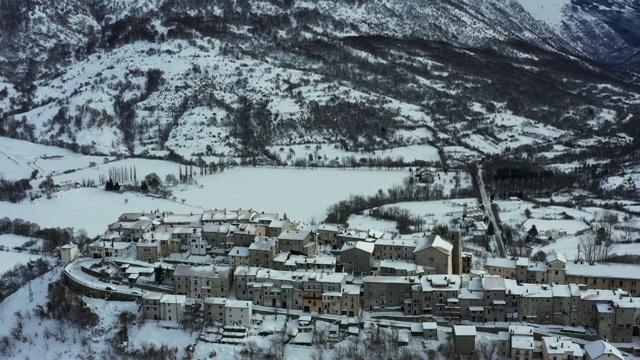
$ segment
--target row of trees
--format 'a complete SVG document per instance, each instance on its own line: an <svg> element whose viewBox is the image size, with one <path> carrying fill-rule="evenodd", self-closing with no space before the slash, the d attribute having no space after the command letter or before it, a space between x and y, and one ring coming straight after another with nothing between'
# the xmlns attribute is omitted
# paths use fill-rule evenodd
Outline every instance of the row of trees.
<svg viewBox="0 0 640 360"><path fill-rule="evenodd" d="M78 244L80 249L91 240L83 228L74 233L74 229L70 227L64 228L42 228L36 223L31 222L18 218L12 220L8 217L0 218L0 234L14 234L43 240L42 252L48 254L52 254L56 252L58 247L72 242Z"/></svg>
<svg viewBox="0 0 640 360"><path fill-rule="evenodd" d="M27 197L27 191L32 189L29 179L21 179L16 181L0 178L0 201L9 201L13 203L20 202Z"/></svg>
<svg viewBox="0 0 640 360"><path fill-rule="evenodd" d="M324 222L335 223L346 223L350 215L361 213L365 210L371 209L385 205L407 201L421 201L436 200L445 198L444 187L442 184L419 184L415 183L413 177L408 177L403 181L403 185L396 185L386 191L379 189L375 195L366 196L360 195L352 195L347 199L330 206L327 210L327 217ZM459 191L450 195L452 196L469 196L473 191L470 189L466 191Z"/></svg>
<svg viewBox="0 0 640 360"><path fill-rule="evenodd" d="M36 260L32 260L25 264L18 263L11 269L0 276L0 302L4 300L7 297L15 292L30 281L38 277L51 270L50 264L44 258L39 258Z"/></svg>
<svg viewBox="0 0 640 360"><path fill-rule="evenodd" d="M414 215L407 209L402 209L396 206L392 206L390 207L381 207L373 209L370 211L369 215L375 218L380 219L394 221L397 223L396 227L400 234L407 234L417 232L422 232L425 224L424 218L420 216Z"/></svg>

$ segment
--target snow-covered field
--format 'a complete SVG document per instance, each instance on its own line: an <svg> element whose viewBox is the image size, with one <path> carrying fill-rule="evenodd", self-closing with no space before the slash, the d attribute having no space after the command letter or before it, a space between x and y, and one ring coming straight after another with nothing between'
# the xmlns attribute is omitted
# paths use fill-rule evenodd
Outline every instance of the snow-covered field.
<svg viewBox="0 0 640 360"><path fill-rule="evenodd" d="M217 208L235 209L239 208L278 212L298 221L309 221L313 219L317 222L324 220L327 207L352 195L370 195L381 189L385 190L396 184L400 184L409 173L404 171L395 171L322 169L235 168L217 174L196 178L201 188L190 188L173 194L179 199L185 198L186 203L210 209Z"/></svg>
<svg viewBox="0 0 640 360"><path fill-rule="evenodd" d="M358 169L353 169L233 168L211 175L193 177L199 186L179 186L173 189L174 195L179 203L131 194L118 194L105 192L102 188L80 188L57 192L52 199L38 199L33 202L24 201L18 204L1 203L0 208L12 218L22 218L39 224L44 227L64 227L85 228L91 237L103 232L109 222L113 221L123 212L159 210L180 213L198 211L202 208L251 208L263 211L276 211L298 221L323 220L328 206L353 194L368 195L402 182L409 172L395 170L391 171ZM109 177L109 169L125 169L130 173L134 168L139 182L149 173L156 172L163 181L168 174L179 175L179 165L169 161L138 159L113 160L105 164L104 159L76 154L66 150L13 139L0 138L0 162L4 165L1 170L7 178L19 178L28 177L34 169L38 169L41 177L52 173L55 184L71 184L91 180L98 184L100 179ZM452 173L442 176L443 186L453 186ZM404 148L409 152L421 153L418 148ZM36 180L31 183L35 189L40 182ZM394 153L380 155L398 155Z"/></svg>
<svg viewBox="0 0 640 360"><path fill-rule="evenodd" d="M171 211L178 213L188 213L202 210L195 207L172 202L168 200L158 199L132 194L119 194L106 191L102 188L79 188L56 193L52 199L41 198L32 202L28 201L12 204L6 202L0 203L0 207L5 215L9 215L13 218L21 218L38 224L42 227L72 227L76 229L85 229L91 237L105 233L107 225L117 220L120 215L125 212L148 212L152 210Z"/></svg>
<svg viewBox="0 0 640 360"><path fill-rule="evenodd" d="M42 256L27 253L23 253L11 252L0 251L0 275L7 271L19 264L25 264L32 260L36 260Z"/></svg>

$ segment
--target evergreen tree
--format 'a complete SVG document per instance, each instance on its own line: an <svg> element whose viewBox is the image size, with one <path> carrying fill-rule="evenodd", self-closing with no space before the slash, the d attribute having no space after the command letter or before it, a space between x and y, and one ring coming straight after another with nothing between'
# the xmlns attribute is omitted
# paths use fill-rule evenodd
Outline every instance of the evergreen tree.
<svg viewBox="0 0 640 360"><path fill-rule="evenodd" d="M140 190L144 192L147 192L148 191L148 187L145 181L142 181L141 183Z"/></svg>
<svg viewBox="0 0 640 360"><path fill-rule="evenodd" d="M534 238L538 236L538 234L539 234L535 224L534 223L528 232L528 234L532 237L530 238Z"/></svg>
<svg viewBox="0 0 640 360"><path fill-rule="evenodd" d="M113 189L111 190L115 191L119 191L121 186L120 185L117 181L113 186Z"/></svg>
<svg viewBox="0 0 640 360"><path fill-rule="evenodd" d="M489 224L487 230L487 235L489 236L493 236L495 233L495 229L493 223L494 222L489 222Z"/></svg>
<svg viewBox="0 0 640 360"><path fill-rule="evenodd" d="M111 178L108 178L110 179L106 182L105 189L105 190L109 191L113 191L114 190L114 186L113 182Z"/></svg>
<svg viewBox="0 0 640 360"><path fill-rule="evenodd" d="M160 266L156 267L154 271L155 275L155 281L157 284L161 284L164 280L166 275L165 274L165 270L159 265Z"/></svg>

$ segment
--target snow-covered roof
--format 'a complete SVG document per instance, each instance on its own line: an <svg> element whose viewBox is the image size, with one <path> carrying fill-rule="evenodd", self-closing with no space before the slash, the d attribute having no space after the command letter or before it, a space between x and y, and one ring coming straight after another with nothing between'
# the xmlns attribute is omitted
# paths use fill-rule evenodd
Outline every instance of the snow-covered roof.
<svg viewBox="0 0 640 360"><path fill-rule="evenodd" d="M146 233L142 235L142 239L138 241L149 242L153 242L153 240L160 241L168 241L172 238L172 233L170 232L158 231L153 231L155 232Z"/></svg>
<svg viewBox="0 0 640 360"><path fill-rule="evenodd" d="M554 297L571 297L572 295L572 291L569 285L555 285L550 288Z"/></svg>
<svg viewBox="0 0 640 360"><path fill-rule="evenodd" d="M227 300L227 298L215 297L206 297L205 299L205 303L217 305L222 305L226 304Z"/></svg>
<svg viewBox="0 0 640 360"><path fill-rule="evenodd" d="M258 236L259 237L255 237L254 241L250 244L249 249L249 250L262 251L272 251L273 249L276 245L278 241L278 239L277 238L273 238Z"/></svg>
<svg viewBox="0 0 640 360"><path fill-rule="evenodd" d="M343 227L342 225L334 224L324 223L317 226L317 228L318 231L326 231L339 232Z"/></svg>
<svg viewBox="0 0 640 360"><path fill-rule="evenodd" d="M511 269L515 270L516 266L516 261L512 259L506 258L487 258L486 262L486 266L489 267L495 267Z"/></svg>
<svg viewBox="0 0 640 360"><path fill-rule="evenodd" d="M534 340L533 336L529 336L515 335L512 334L511 339L511 349L533 350L534 348Z"/></svg>
<svg viewBox="0 0 640 360"><path fill-rule="evenodd" d="M506 290L505 279L501 277L497 276L486 276L482 278L483 289L485 290L496 291Z"/></svg>
<svg viewBox="0 0 640 360"><path fill-rule="evenodd" d="M247 257L249 256L249 248L236 246L229 251L228 256Z"/></svg>
<svg viewBox="0 0 640 360"><path fill-rule="evenodd" d="M102 240L108 240L106 241L114 240L118 241L117 240L122 238L122 234L118 231L109 231L111 230L107 231L99 238Z"/></svg>
<svg viewBox="0 0 640 360"><path fill-rule="evenodd" d="M453 331L456 336L476 336L476 330L475 326L461 325L454 325L453 327Z"/></svg>
<svg viewBox="0 0 640 360"><path fill-rule="evenodd" d="M310 233L309 231L299 230L285 230L279 235L278 239L281 240L295 240L300 241L305 240L308 236L309 238Z"/></svg>
<svg viewBox="0 0 640 360"><path fill-rule="evenodd" d="M186 302L186 295L171 295L163 294L163 295L160 300L161 303L172 304L182 304Z"/></svg>
<svg viewBox="0 0 640 360"><path fill-rule="evenodd" d="M75 244L71 243L67 244L66 244L62 246L61 245L61 249L70 249L79 247Z"/></svg>
<svg viewBox="0 0 640 360"><path fill-rule="evenodd" d="M624 358L620 351L615 347L609 343L602 340L598 340L593 342L589 343L584 346L586 352L591 359L595 359L603 355L607 355L607 357L611 357L616 358L623 360Z"/></svg>
<svg viewBox="0 0 640 360"><path fill-rule="evenodd" d="M166 224L184 224L199 223L202 218L202 214L170 214L164 216L163 222Z"/></svg>
<svg viewBox="0 0 640 360"><path fill-rule="evenodd" d="M159 292L150 291L143 294L144 295L140 298L143 300L160 300L164 294Z"/></svg>
<svg viewBox="0 0 640 360"><path fill-rule="evenodd" d="M146 229L151 225L153 221L151 220L146 220L142 219L144 220L139 220L133 223L133 224L131 227L131 229L136 230L142 230Z"/></svg>
<svg viewBox="0 0 640 360"><path fill-rule="evenodd" d="M231 268L224 266L194 266L179 264L177 264L174 271L174 276L198 277L217 278L226 278Z"/></svg>
<svg viewBox="0 0 640 360"><path fill-rule="evenodd" d="M359 285L347 284L348 285L344 285L342 288L343 293L351 295L359 295L361 291L361 287Z"/></svg>
<svg viewBox="0 0 640 360"><path fill-rule="evenodd" d="M288 220L273 220L269 223L268 227L271 228L281 228L287 224L291 222Z"/></svg>
<svg viewBox="0 0 640 360"><path fill-rule="evenodd" d="M203 225L203 232L206 233L228 233L232 225L230 223L216 224L211 223L207 223Z"/></svg>
<svg viewBox="0 0 640 360"><path fill-rule="evenodd" d="M423 322L422 325L423 329L427 330L425 329L436 330L437 328L437 323L435 322Z"/></svg>
<svg viewBox="0 0 640 360"><path fill-rule="evenodd" d="M245 275L254 275L256 283L262 283L269 281L292 282L292 281L304 283L313 282L343 284L346 282L346 274L337 272L297 270L295 271L286 271L253 267L247 267L241 266L236 269L235 274L236 276Z"/></svg>
<svg viewBox="0 0 640 360"><path fill-rule="evenodd" d="M438 235L433 236L426 236L420 239L417 244L413 252L416 253L423 250L428 248L432 248L436 249L445 254L450 255L453 248L453 245L449 242L443 239Z"/></svg>
<svg viewBox="0 0 640 360"><path fill-rule="evenodd" d="M217 209L213 210L209 210L205 211L202 215L202 220L206 222L209 221L225 221L223 222L232 221L247 220L254 211L247 210L238 210Z"/></svg>
<svg viewBox="0 0 640 360"><path fill-rule="evenodd" d="M251 301L247 301L237 300L227 299L225 306L227 308L250 308L252 307L252 303Z"/></svg>
<svg viewBox="0 0 640 360"><path fill-rule="evenodd" d="M632 264L610 263L595 263L594 265L590 265L586 262L583 264L579 262L575 263L571 261L567 263L566 270L566 276L582 276L604 278L638 279L637 278L640 271L640 265Z"/></svg>
<svg viewBox="0 0 640 360"><path fill-rule="evenodd" d="M614 313L614 308L608 303L598 303L596 304L597 312L600 313Z"/></svg>
<svg viewBox="0 0 640 360"><path fill-rule="evenodd" d="M356 241L354 242L345 242L342 247L340 251L344 251L352 249L358 249L368 253L371 254L373 253L375 248L375 244L373 243L368 242L364 241Z"/></svg>
<svg viewBox="0 0 640 360"><path fill-rule="evenodd" d="M566 264L567 262L567 260L565 256L561 254L557 253L553 253L546 256L548 257L546 259L547 263L550 263L555 261L559 261Z"/></svg>
<svg viewBox="0 0 640 360"><path fill-rule="evenodd" d="M128 242L111 241L107 240L99 239L90 244L91 249L92 248L117 249L120 250L126 249L130 247L132 243Z"/></svg>
<svg viewBox="0 0 640 360"><path fill-rule="evenodd" d="M395 246L406 247L415 248L416 245L418 241L418 239L379 239L375 241L375 245L378 246Z"/></svg>
<svg viewBox="0 0 640 360"><path fill-rule="evenodd" d="M475 299L480 300L484 298L484 293L482 290L478 291L471 291L467 288L461 288L458 297L460 299Z"/></svg>
<svg viewBox="0 0 640 360"><path fill-rule="evenodd" d="M249 217L249 221L255 223L260 222L264 222L264 223L279 219L280 217L278 213L268 213L260 212L262 213L255 212Z"/></svg>
<svg viewBox="0 0 640 360"><path fill-rule="evenodd" d="M514 325L510 325L509 328L509 333L512 335L533 335L533 328L529 326Z"/></svg>
<svg viewBox="0 0 640 360"><path fill-rule="evenodd" d="M298 264L307 264L330 265L336 265L336 258L331 255L321 255L323 254L315 256L295 255L290 255L288 259L285 262L285 266L295 266Z"/></svg>
<svg viewBox="0 0 640 360"><path fill-rule="evenodd" d="M233 233L236 234L241 235L245 234L252 235L256 234L260 227L260 225L256 224L243 223L243 224L238 225L238 226Z"/></svg>
<svg viewBox="0 0 640 360"><path fill-rule="evenodd" d="M543 345L546 349L546 351L549 355L564 354L569 353L576 357L582 357L582 351L579 345L572 342L570 338L555 336L546 336L542 337Z"/></svg>

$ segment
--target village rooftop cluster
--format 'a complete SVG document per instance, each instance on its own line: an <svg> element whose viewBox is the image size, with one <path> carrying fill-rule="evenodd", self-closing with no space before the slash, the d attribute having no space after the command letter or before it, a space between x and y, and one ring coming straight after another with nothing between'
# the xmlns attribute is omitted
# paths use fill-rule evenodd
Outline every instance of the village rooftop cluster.
<svg viewBox="0 0 640 360"><path fill-rule="evenodd" d="M237 335L267 312L281 311L306 318L328 318L357 333L367 315L391 311L411 323L413 318L427 319L408 326L406 332L429 339L437 336L437 324L452 324L455 349L461 354L471 354L475 347L475 325L503 327L505 331L499 334L501 355L513 358L530 358L534 356L532 328L521 323L549 325L585 335L590 328L601 342L583 349L564 336L545 336L539 355L547 359L595 359L598 352L616 356L620 352L608 342L625 344L628 351L640 354L640 342L633 337L640 314L640 298L635 297L640 288L640 266L586 262L551 253L543 263L524 258L488 258L484 269L473 269L474 255L462 249L465 236L478 236L477 228L468 234L461 229L452 230L445 236L423 233L399 236L368 229L352 229L338 224L302 225L276 213L223 209L190 214L148 213L125 213L103 235L89 246L89 258L78 258L78 247L70 244L61 248L66 278L86 291L96 291L99 295L140 299L143 318L172 323L184 322L186 309L193 304L201 304L199 315L205 324L220 324L231 336L217 340L241 344L242 338Z"/></svg>

